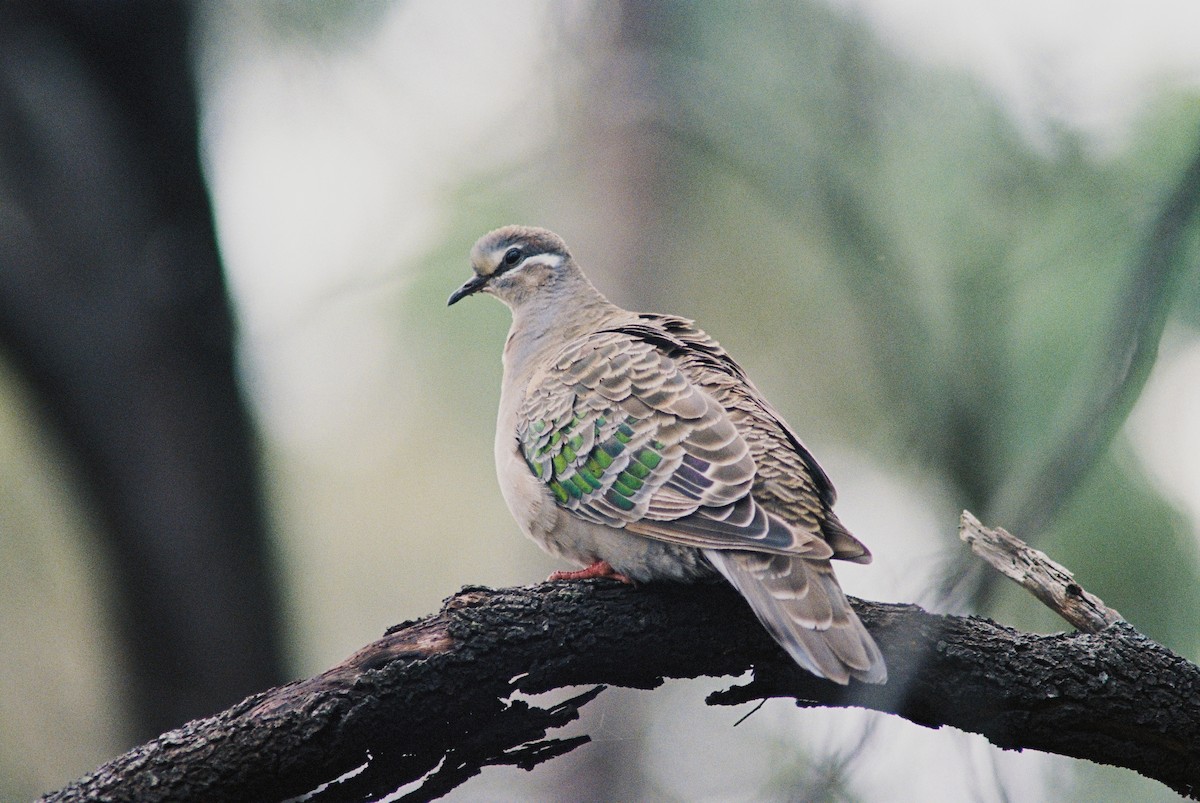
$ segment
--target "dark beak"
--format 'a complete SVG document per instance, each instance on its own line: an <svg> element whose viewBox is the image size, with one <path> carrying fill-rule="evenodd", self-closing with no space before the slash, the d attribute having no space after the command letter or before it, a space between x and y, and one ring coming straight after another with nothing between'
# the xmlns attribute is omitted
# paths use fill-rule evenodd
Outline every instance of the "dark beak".
<svg viewBox="0 0 1200 803"><path fill-rule="evenodd" d="M490 277L488 276L474 275L450 295L448 302L448 306L453 305L462 299L477 292L484 287Z"/></svg>

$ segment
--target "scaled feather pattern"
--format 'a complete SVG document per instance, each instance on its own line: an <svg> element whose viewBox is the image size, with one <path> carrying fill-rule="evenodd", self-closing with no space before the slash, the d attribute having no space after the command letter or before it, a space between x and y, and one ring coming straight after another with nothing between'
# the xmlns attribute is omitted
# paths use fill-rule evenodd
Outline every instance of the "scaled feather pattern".
<svg viewBox="0 0 1200 803"><path fill-rule="evenodd" d="M720 574L748 601L764 626L801 666L832 681L886 682L886 667L877 646L852 610L832 571L831 558L868 563L871 554L835 517L833 484L805 446L729 355L690 320L674 316L629 312L609 303L588 281L559 237L545 230L511 225L483 236L472 251L473 276L451 298L451 304L476 291L495 295L514 311L504 357L505 373L496 443L497 470L507 503L524 532L550 551L585 566L603 561L621 575L638 580L696 580Z"/></svg>

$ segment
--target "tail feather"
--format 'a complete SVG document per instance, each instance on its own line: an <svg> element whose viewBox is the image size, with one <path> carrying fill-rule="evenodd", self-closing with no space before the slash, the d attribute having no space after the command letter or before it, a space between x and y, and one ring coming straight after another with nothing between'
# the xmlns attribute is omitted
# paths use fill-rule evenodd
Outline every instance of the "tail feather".
<svg viewBox="0 0 1200 803"><path fill-rule="evenodd" d="M848 603L828 561L744 551L705 549L704 553L710 562L744 597L768 631L787 651L799 665L819 676L845 685L851 677L869 683L884 683L887 678L885 662L876 644Z"/></svg>

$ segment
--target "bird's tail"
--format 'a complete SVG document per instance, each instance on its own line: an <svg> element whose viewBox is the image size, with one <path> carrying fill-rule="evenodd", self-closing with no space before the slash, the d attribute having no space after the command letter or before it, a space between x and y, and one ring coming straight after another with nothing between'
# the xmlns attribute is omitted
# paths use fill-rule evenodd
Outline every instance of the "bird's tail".
<svg viewBox="0 0 1200 803"><path fill-rule="evenodd" d="M745 598L768 631L787 651L799 665L819 676L845 685L851 677L869 683L885 683L887 678L885 662L875 642L850 606L828 561L748 551L705 549L704 553L710 562Z"/></svg>

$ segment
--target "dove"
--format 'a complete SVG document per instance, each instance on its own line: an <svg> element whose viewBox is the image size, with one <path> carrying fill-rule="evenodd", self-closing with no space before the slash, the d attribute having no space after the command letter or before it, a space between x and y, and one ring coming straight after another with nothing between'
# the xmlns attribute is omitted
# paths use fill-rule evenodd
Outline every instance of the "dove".
<svg viewBox="0 0 1200 803"><path fill-rule="evenodd" d="M503 351L503 374L494 453L501 494L522 531L549 553L583 569L553 573L551 581L601 577L629 583L696 582L724 578L742 595L768 632L802 668L833 682L886 683L887 669L878 647L849 604L832 570L831 559L868 564L871 552L834 515L835 492L830 479L792 429L721 346L689 319L665 314L631 312L609 302L586 277L561 238L547 229L506 225L481 237L470 252L472 276L448 297L450 306L477 292L494 296L511 308L512 322Z"/></svg>

